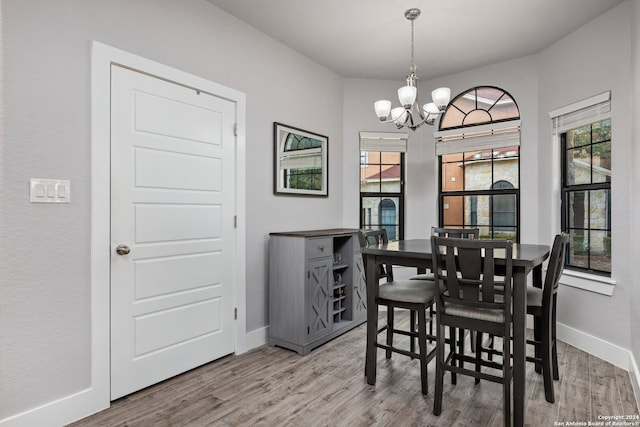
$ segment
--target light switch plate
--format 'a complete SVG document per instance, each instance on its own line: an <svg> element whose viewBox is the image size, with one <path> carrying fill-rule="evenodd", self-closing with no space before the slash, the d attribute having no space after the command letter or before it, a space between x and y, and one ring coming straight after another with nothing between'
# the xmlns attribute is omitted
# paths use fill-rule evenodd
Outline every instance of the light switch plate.
<svg viewBox="0 0 640 427"><path fill-rule="evenodd" d="M42 179L30 178L30 201L33 203L71 203L71 195L70 180Z"/></svg>

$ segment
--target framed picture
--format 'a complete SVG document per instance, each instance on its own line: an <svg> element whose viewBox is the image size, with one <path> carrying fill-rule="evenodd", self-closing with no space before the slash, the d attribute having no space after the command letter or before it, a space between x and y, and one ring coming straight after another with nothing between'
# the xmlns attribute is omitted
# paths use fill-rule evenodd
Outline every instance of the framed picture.
<svg viewBox="0 0 640 427"><path fill-rule="evenodd" d="M279 123L274 122L274 194L281 195L315 196L328 197L328 137Z"/></svg>

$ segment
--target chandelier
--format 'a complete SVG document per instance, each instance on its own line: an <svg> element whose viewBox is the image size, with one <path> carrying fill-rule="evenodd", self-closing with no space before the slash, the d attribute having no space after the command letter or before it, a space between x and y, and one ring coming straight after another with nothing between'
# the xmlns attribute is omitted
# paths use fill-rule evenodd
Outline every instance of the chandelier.
<svg viewBox="0 0 640 427"><path fill-rule="evenodd" d="M406 85L398 89L398 96L401 106L391 109L391 101L387 100L379 100L374 103L375 112L381 122L389 123L394 122L399 130L405 126L414 131L425 123L433 125L438 116L444 111L450 100L450 89L445 87L438 88L432 91L432 102L421 105L418 99L416 67L414 59L414 21L420 16L421 10L416 8L412 8L405 11L404 17L411 22L411 65L409 70L409 74L406 78Z"/></svg>

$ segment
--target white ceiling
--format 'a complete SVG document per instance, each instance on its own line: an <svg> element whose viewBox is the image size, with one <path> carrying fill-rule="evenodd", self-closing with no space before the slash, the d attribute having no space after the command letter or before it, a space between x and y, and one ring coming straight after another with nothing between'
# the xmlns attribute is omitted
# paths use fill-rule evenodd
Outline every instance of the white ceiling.
<svg viewBox="0 0 640 427"><path fill-rule="evenodd" d="M561 38L625 0L367 0L207 0L252 26L344 77L403 80L410 66L410 22L404 18L405 10L414 7L421 9L422 14L415 22L415 56L418 77L423 80L537 53Z"/></svg>

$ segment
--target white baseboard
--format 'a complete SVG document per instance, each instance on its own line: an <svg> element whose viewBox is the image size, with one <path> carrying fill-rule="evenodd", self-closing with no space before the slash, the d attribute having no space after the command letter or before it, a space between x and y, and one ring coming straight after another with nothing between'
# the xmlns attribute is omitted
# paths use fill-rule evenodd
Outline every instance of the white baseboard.
<svg viewBox="0 0 640 427"><path fill-rule="evenodd" d="M99 396L95 389L91 388L43 405L0 420L0 427L62 426L78 420L79 419L91 415L109 407L109 396Z"/></svg>
<svg viewBox="0 0 640 427"><path fill-rule="evenodd" d="M636 362L636 361L631 352L629 352L629 372L632 385L637 406L640 408L640 371Z"/></svg>
<svg viewBox="0 0 640 427"><path fill-rule="evenodd" d="M608 362L625 370L630 371L630 360L632 356L631 352L627 349L588 334L584 332L568 326L561 323L557 323L557 338L571 345Z"/></svg>

